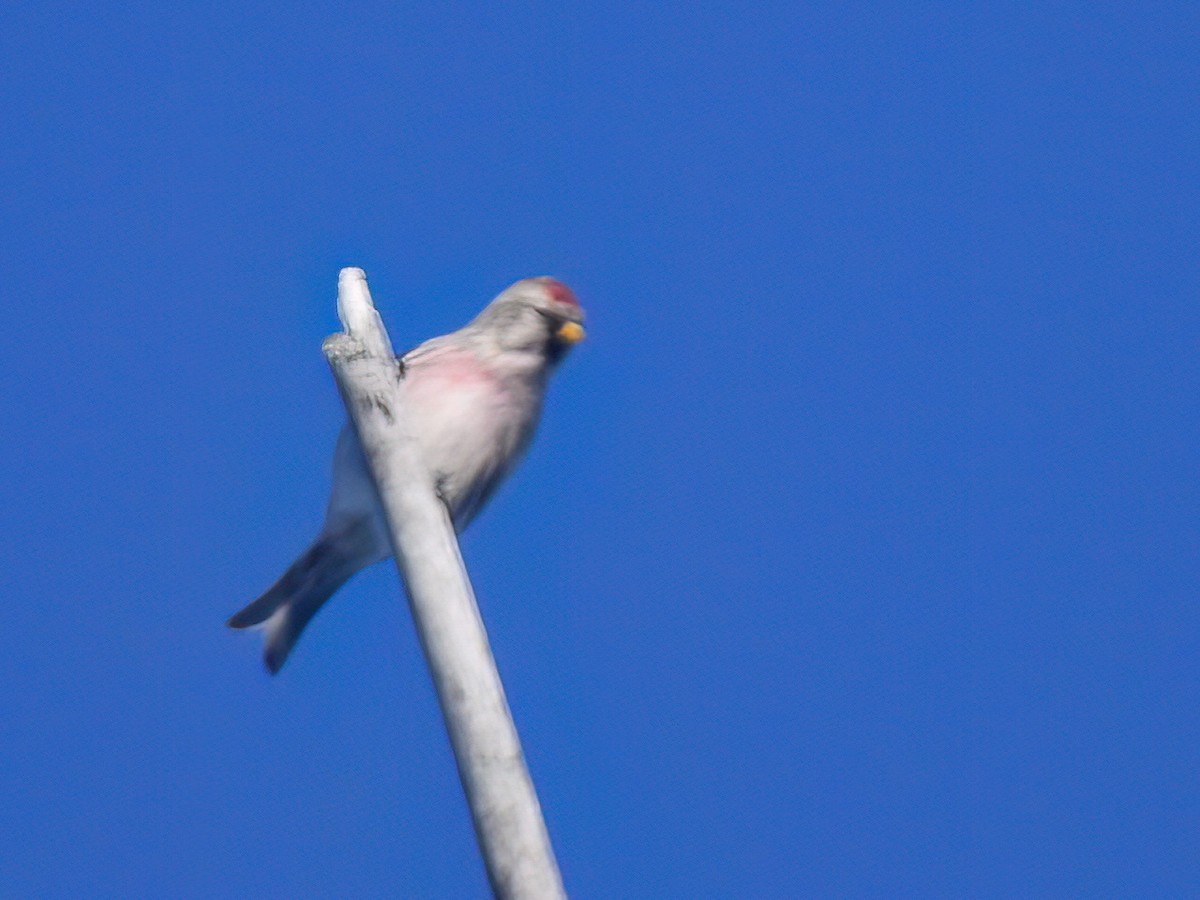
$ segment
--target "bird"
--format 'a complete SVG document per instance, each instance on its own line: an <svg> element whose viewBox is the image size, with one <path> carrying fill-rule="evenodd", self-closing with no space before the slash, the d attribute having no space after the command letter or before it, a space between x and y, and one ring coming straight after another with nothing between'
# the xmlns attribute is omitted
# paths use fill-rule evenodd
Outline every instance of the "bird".
<svg viewBox="0 0 1200 900"><path fill-rule="evenodd" d="M538 424L549 379L572 347L584 338L584 313L574 292L555 277L541 276L517 281L494 298L469 324L454 332L428 340L402 356L400 390L411 430L456 532L461 533L479 513L528 448ZM304 629L322 607L356 572L393 555L381 505L354 427L348 422L339 433L334 454L332 487L322 530L313 542L266 592L226 621L232 629L261 629L264 633L263 663L272 676L280 671Z"/></svg>

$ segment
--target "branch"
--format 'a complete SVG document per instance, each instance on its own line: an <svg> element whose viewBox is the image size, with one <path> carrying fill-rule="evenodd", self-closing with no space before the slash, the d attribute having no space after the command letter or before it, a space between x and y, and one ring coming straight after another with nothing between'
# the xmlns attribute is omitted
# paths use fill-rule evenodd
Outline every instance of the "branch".
<svg viewBox="0 0 1200 900"><path fill-rule="evenodd" d="M345 267L339 275L338 310L345 332L329 336L322 346L358 436L387 518L394 553L442 710L493 893L503 900L565 898L565 893L538 802L449 516L435 489L407 420L400 389L403 373L371 297L362 269Z"/></svg>

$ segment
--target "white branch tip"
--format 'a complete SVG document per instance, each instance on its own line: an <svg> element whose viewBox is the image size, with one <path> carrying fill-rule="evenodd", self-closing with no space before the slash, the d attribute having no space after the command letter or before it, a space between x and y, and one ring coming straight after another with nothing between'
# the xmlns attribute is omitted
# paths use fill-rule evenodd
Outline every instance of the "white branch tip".
<svg viewBox="0 0 1200 900"><path fill-rule="evenodd" d="M361 340L368 351L376 355L391 357L393 352L389 338L373 302L363 268L345 267L339 272L337 309L339 318L345 331Z"/></svg>

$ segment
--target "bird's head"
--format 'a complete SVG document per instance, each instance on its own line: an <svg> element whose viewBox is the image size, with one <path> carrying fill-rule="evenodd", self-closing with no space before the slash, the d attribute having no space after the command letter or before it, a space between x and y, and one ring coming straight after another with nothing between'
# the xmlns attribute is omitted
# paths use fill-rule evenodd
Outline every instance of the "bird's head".
<svg viewBox="0 0 1200 900"><path fill-rule="evenodd" d="M583 326L584 313L573 292L562 282L547 275L519 280L500 294L481 312L472 325L502 352L536 356L543 364L551 367L560 362L570 348L585 337Z"/></svg>

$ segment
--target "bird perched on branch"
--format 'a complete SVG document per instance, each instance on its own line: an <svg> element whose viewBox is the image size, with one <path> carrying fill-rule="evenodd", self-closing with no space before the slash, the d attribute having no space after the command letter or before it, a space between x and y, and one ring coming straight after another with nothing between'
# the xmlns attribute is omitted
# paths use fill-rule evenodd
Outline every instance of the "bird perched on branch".
<svg viewBox="0 0 1200 900"><path fill-rule="evenodd" d="M583 312L571 289L551 277L520 280L498 295L472 322L456 332L427 341L402 357L404 375L400 388L410 426L457 532L461 532L474 518L525 451L536 429L549 377L571 346L584 338ZM261 628L265 631L264 662L271 674L279 671L306 625L323 605L356 571L393 555L385 520L354 426L348 424L341 430L335 451L332 489L323 528L314 542L264 594L228 620L231 629Z"/></svg>

